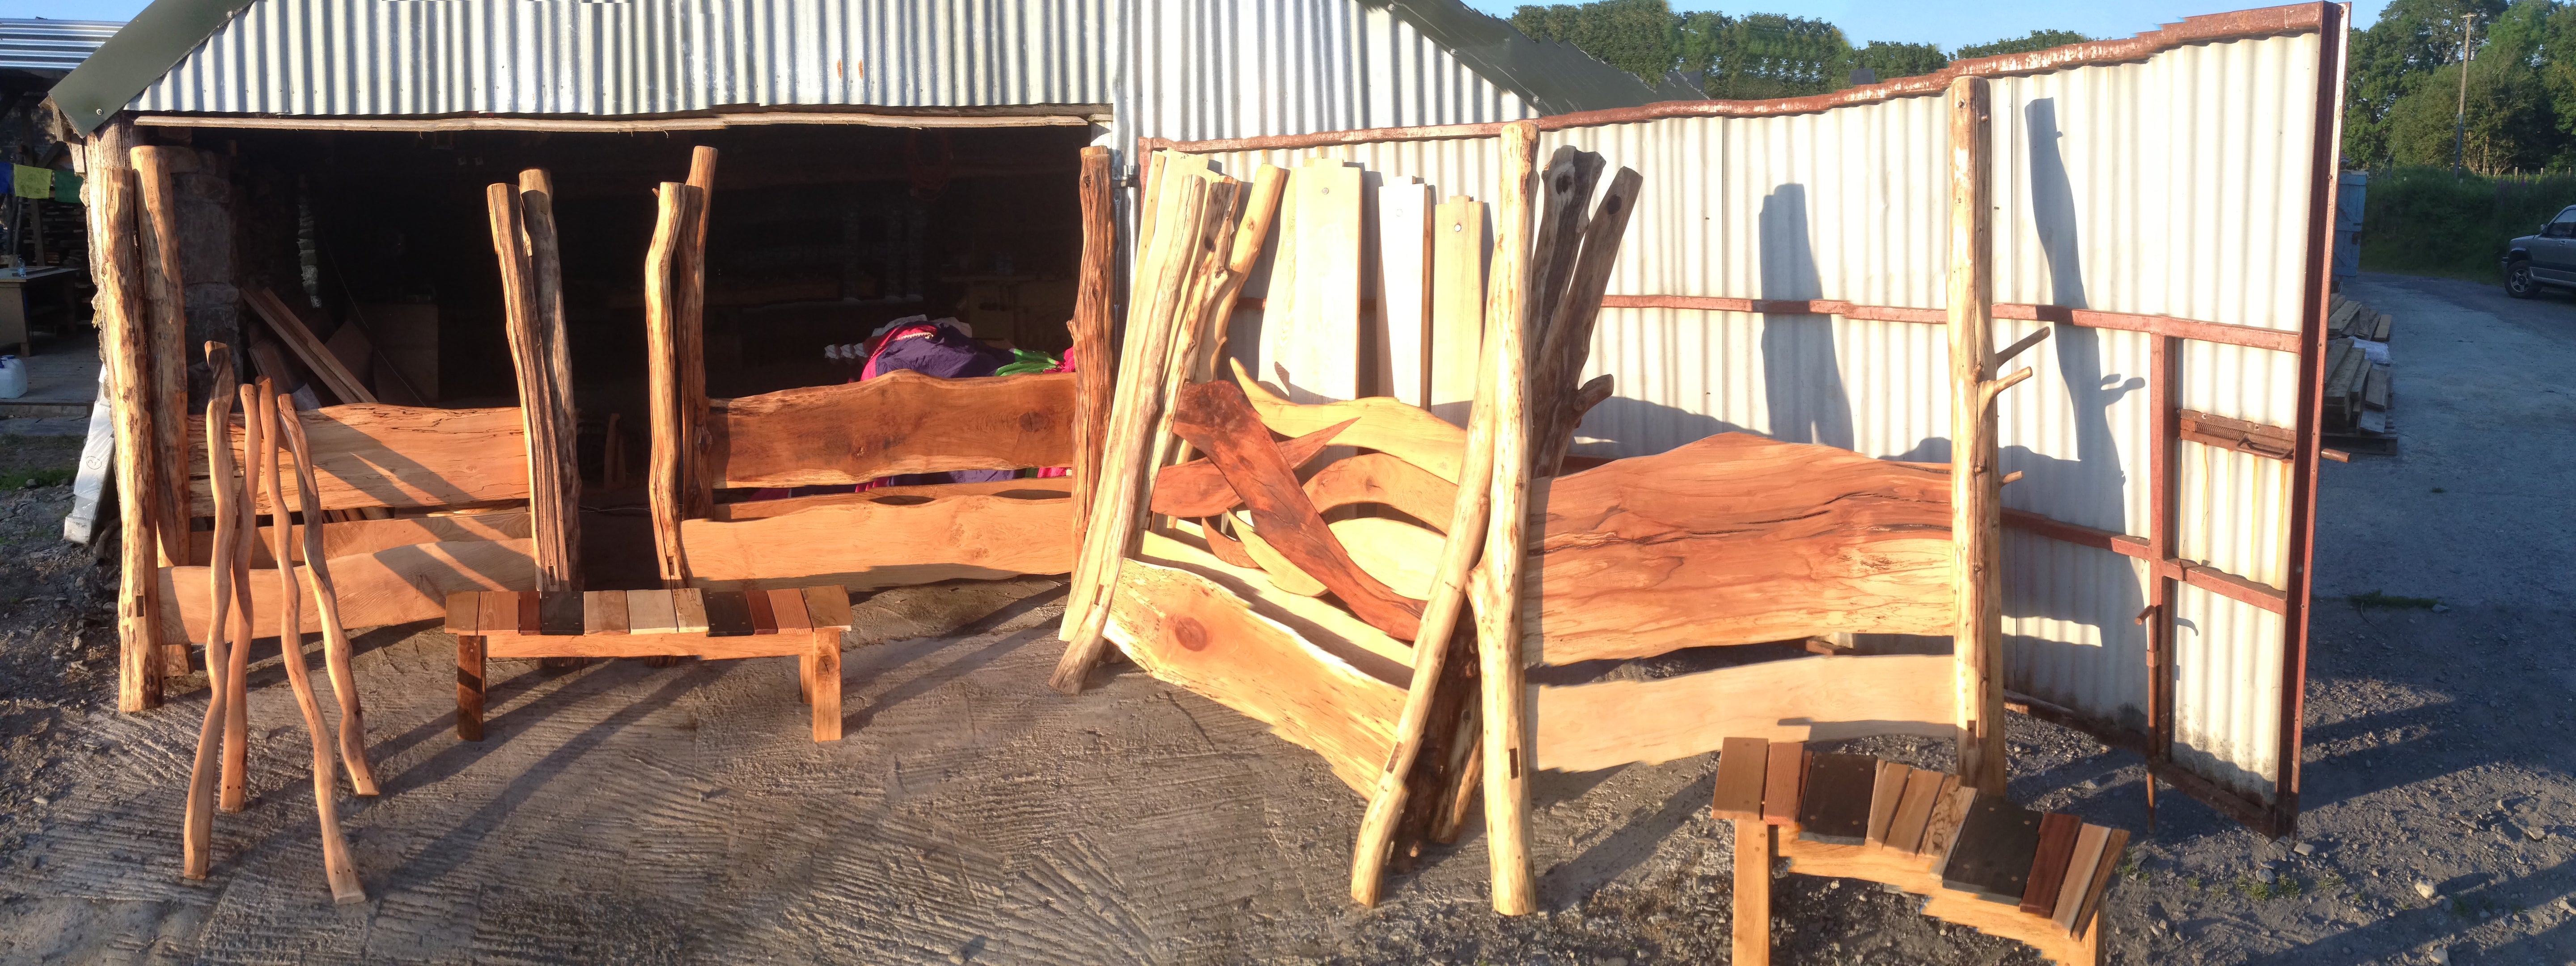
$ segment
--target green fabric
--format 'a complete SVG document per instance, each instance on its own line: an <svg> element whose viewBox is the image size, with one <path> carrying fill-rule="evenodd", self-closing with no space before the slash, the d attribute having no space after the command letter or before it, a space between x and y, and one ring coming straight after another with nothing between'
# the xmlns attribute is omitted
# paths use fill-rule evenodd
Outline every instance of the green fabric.
<svg viewBox="0 0 2576 966"><path fill-rule="evenodd" d="M1041 372L1054 368L1061 363L1057 358L1042 352L1019 349L1011 349L1015 360L1000 367L995 371L995 375L1002 376Z"/></svg>
<svg viewBox="0 0 2576 966"><path fill-rule="evenodd" d="M52 200L58 202L76 204L81 202L80 190L84 180L78 175L71 172L56 170L53 176L53 189Z"/></svg>
<svg viewBox="0 0 2576 966"><path fill-rule="evenodd" d="M19 197L45 199L51 199L54 193L53 170L13 164L13 194Z"/></svg>

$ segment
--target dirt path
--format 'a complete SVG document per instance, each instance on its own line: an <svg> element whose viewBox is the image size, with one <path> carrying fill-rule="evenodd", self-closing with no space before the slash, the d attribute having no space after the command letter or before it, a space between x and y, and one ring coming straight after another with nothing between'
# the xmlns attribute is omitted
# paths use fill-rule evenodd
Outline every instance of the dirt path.
<svg viewBox="0 0 2576 966"><path fill-rule="evenodd" d="M862 602L863 623L888 629L848 654L848 740L809 743L788 661L718 662L659 671L616 661L562 673L497 661L488 740L460 744L450 730L452 639L415 626L365 635L359 664L385 795L343 802L369 904L333 908L320 884L300 723L270 651L253 684L254 800L247 814L218 817L215 878L193 885L177 877L179 803L203 698L202 680L174 681L170 706L142 716L114 714L106 571L57 541L0 567L23 600L0 612L0 962L948 963L1457 962L1586 964L1725 961L1731 852L1705 810L1715 763L1708 757L1601 774L1538 776L1535 838L1543 914L1503 921L1487 910L1480 830L1395 882L1382 909L1351 909L1342 882L1360 804L1318 761L1240 716L1123 667L1078 700L1045 690L1060 592L1050 581L913 589ZM2258 837L2174 793L2113 894L2111 961L2340 965L2424 961L2436 945L2455 963L2565 962L2576 953L2576 789L2563 736L2576 716L2576 661L2568 657L2571 527L2562 493L2574 467L2576 306L2564 297L2524 304L2465 282L2367 277L2355 294L2396 315L2402 455L2325 467L2306 763L2305 855ZM1791 876L1778 882L1781 963L2031 963L2027 950L1929 922L1874 885ZM2023 801L2143 832L2142 767L2076 734L2015 718L2013 790ZM0 494L0 535L14 551L51 537L67 487ZM1863 748L1936 768L1949 759L1944 742L1867 742ZM2441 610L2359 608L2341 598L2368 591L2441 600Z"/></svg>

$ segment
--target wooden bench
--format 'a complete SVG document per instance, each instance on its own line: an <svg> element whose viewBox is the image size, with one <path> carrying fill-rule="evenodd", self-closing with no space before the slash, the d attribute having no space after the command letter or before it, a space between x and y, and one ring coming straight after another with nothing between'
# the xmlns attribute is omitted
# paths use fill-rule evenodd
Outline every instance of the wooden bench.
<svg viewBox="0 0 2576 966"><path fill-rule="evenodd" d="M485 661L490 658L693 656L706 659L798 656L803 699L811 705L813 741L840 740L840 644L852 621L847 591L836 585L797 589L736 591L664 590L561 592L505 591L462 592L448 595L446 629L458 637L457 732L461 740L480 741L486 688Z"/></svg>
<svg viewBox="0 0 2576 966"><path fill-rule="evenodd" d="M1786 858L1793 873L1880 881L1926 898L1923 914L2026 944L2059 966L2099 966L2101 904L2125 850L2128 832L2084 823L2070 815L2031 813L1998 796L1963 787L1957 777L1859 755L1809 752L1803 743L1729 737L1722 746L1712 814L1733 824L1736 838L1734 962L1742 966L1769 963L1771 858Z"/></svg>

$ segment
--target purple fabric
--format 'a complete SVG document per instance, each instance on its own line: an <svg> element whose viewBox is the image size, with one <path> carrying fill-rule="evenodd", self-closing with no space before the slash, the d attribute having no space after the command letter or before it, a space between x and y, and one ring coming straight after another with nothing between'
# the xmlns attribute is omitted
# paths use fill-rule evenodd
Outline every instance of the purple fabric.
<svg viewBox="0 0 2576 966"><path fill-rule="evenodd" d="M987 347L947 325L910 326L891 333L864 369L862 380L905 369L940 378L970 378L991 376L1009 357ZM979 470L900 475L879 480L876 485L903 486L995 481L1015 478L1016 472L1008 470ZM930 334L903 339L905 333L926 327Z"/></svg>

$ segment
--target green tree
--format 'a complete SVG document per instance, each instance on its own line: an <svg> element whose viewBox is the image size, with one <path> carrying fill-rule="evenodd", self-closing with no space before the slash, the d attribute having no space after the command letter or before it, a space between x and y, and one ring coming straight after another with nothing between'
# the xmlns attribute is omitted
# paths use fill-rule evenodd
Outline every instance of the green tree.
<svg viewBox="0 0 2576 966"><path fill-rule="evenodd" d="M2480 23L2493 25L2507 9L2506 0L2391 0L2376 23L2352 37L2348 56L2343 150L2348 163L2372 167L2390 162L2398 151L2391 141L2392 113L2401 99L2422 89L2436 70L2459 59L2462 36L2461 15L2475 13ZM2449 75L2456 108L2457 73ZM2425 105L2411 105L2409 115L2421 114ZM2421 117L2409 126L2419 134Z"/></svg>
<svg viewBox="0 0 2576 966"><path fill-rule="evenodd" d="M2025 37L2004 39L1988 43L1961 47L1950 55L1950 60L1962 60L2044 50L2062 46L2090 41L2094 38L2075 32L2058 30L2034 30Z"/></svg>
<svg viewBox="0 0 2576 966"><path fill-rule="evenodd" d="M1934 73L1946 67L1950 61L1936 45L1925 43L1904 43L1873 41L1868 46L1848 51L1838 72L1846 79L1853 68L1870 68L1880 81Z"/></svg>
<svg viewBox="0 0 2576 966"><path fill-rule="evenodd" d="M1604 62L1639 76L1650 87L1660 82L1666 74L1682 65L1675 47L1680 24L1665 0L1599 0L1579 5L1521 6L1510 20L1515 27L1534 39L1564 41Z"/></svg>

